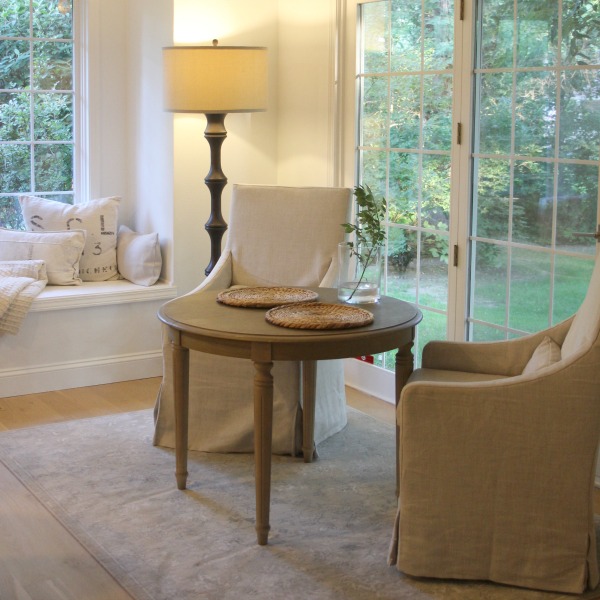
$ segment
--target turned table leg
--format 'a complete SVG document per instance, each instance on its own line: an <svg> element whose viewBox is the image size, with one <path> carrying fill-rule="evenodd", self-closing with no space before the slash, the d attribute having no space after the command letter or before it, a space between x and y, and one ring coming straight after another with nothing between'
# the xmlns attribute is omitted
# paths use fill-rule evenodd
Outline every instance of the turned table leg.
<svg viewBox="0 0 600 600"><path fill-rule="evenodd" d="M174 342L171 343L173 360L174 403L175 431L176 479L178 489L183 490L186 488L187 475L188 429L189 385L189 350Z"/></svg>
<svg viewBox="0 0 600 600"><path fill-rule="evenodd" d="M254 440L255 462L256 508L256 523L257 541L260 546L268 543L270 503L271 471L272 432L273 410L273 378L271 372L273 362L255 362L254 393Z"/></svg>
<svg viewBox="0 0 600 600"><path fill-rule="evenodd" d="M407 343L399 348L395 360L395 397L396 409L398 406L402 390L413 370L414 366L414 357L412 351L414 336L414 329L413 327L411 340ZM399 455L400 447L400 432L398 424L397 416L395 417L396 425L396 495L399 496L400 476L400 459Z"/></svg>

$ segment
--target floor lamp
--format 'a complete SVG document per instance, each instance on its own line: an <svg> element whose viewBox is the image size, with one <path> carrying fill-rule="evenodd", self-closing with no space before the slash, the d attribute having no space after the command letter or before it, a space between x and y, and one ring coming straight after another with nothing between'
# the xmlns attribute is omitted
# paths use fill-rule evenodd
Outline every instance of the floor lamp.
<svg viewBox="0 0 600 600"><path fill-rule="evenodd" d="M228 181L221 168L221 147L227 135L224 123L226 115L233 112L254 112L267 110L267 50L263 47L248 47L218 46L218 40L213 40L213 46L179 46L163 48L164 84L164 106L166 111L186 113L202 113L206 115L207 123L204 135L210 147L211 162L208 174L204 180L210 192L211 202L210 216L205 226L211 240L211 259L205 270L207 276L213 269L221 254L221 241L227 227L221 212L221 193Z"/></svg>

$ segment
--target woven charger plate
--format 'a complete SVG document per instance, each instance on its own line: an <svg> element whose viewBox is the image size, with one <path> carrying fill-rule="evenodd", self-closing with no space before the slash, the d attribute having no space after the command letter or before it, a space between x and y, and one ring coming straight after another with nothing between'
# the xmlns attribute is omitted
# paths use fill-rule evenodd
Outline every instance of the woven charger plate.
<svg viewBox="0 0 600 600"><path fill-rule="evenodd" d="M279 306L267 311L265 317L268 322L279 326L298 329L343 329L363 326L372 323L374 319L373 314L361 308L343 305L313 302L305 304L297 304L285 306Z"/></svg>
<svg viewBox="0 0 600 600"><path fill-rule="evenodd" d="M227 290L218 294L217 301L224 304L241 307L260 307L265 308L278 306L287 304L313 301L318 298L318 294L313 291L301 288L285 287L251 287L231 290Z"/></svg>

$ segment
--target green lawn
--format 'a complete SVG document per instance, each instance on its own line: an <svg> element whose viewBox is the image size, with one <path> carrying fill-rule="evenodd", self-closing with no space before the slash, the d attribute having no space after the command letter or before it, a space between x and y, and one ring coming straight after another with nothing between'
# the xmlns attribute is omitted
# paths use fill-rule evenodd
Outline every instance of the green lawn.
<svg viewBox="0 0 600 600"><path fill-rule="evenodd" d="M478 263L473 277L474 293L473 317L479 321L499 326L503 329L477 324L473 328L473 339L479 341L511 338L520 335L506 329L530 332L542 330L569 317L577 311L586 293L594 264L593 260L571 256L555 255L553 291L551 295L551 266L549 254L521 249L512 249L512 267L509 279L506 267L491 267ZM417 338L414 350L419 365L423 346L431 339L446 339L446 315L428 309L446 310L447 266L441 262L437 267L425 264L421 271L418 303L423 313L423 320L417 328ZM412 263L404 274L389 273L387 294L411 302L416 302L416 271ZM395 351L376 357L375 364L393 370L394 366ZM496 263L507 264L502 255ZM506 310L507 295L510 302L510 311Z"/></svg>

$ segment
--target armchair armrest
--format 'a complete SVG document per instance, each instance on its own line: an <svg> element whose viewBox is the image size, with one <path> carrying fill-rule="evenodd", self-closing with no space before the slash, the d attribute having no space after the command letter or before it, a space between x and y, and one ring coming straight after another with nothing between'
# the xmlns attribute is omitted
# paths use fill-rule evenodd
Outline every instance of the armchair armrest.
<svg viewBox="0 0 600 600"><path fill-rule="evenodd" d="M319 287L331 288L336 287L337 282L338 260L336 255L331 258L331 262L327 271L323 278L319 284Z"/></svg>
<svg viewBox="0 0 600 600"><path fill-rule="evenodd" d="M486 342L462 342L434 341L427 343L423 350L422 367L427 368L480 373L496 374L510 377L521 373L536 348L540 344L544 337L549 336L561 346L569 328L573 317L550 328L524 337L506 341Z"/></svg>
<svg viewBox="0 0 600 600"><path fill-rule="evenodd" d="M192 294L203 291L209 291L226 289L230 287L232 282L232 256L230 250L225 250L211 272L202 282L202 283L188 294Z"/></svg>

